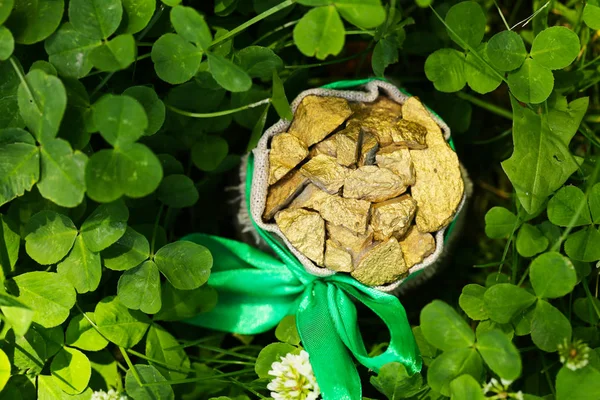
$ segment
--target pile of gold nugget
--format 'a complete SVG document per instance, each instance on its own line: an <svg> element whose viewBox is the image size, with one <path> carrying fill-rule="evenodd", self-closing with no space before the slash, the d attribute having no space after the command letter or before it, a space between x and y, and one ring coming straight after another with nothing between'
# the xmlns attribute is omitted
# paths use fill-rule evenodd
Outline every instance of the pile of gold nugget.
<svg viewBox="0 0 600 400"><path fill-rule="evenodd" d="M382 95L373 103L358 103L335 97L306 96L298 107L288 132L277 134L272 138L269 155L269 186L263 219L268 222L274 219L281 231L294 247L317 265L335 271L349 273L360 282L372 286L388 284L406 276L411 267L421 262L437 248L433 234L451 223L463 196L464 186L457 156L444 139L441 129L418 99L411 96L403 106Z"/></svg>

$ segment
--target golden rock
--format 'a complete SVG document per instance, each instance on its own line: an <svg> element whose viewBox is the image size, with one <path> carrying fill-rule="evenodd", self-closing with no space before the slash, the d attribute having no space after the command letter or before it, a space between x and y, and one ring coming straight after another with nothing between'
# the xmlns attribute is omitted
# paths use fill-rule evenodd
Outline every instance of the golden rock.
<svg viewBox="0 0 600 400"><path fill-rule="evenodd" d="M349 118L352 112L347 100L342 98L313 96L311 95L304 98L296 110L294 118L290 127L289 132L299 138L309 147L321 141L345 121Z"/></svg>
<svg viewBox="0 0 600 400"><path fill-rule="evenodd" d="M335 139L335 135L333 135L318 143L311 147L309 151L309 155L311 158L321 154L327 155L333 157L337 157L337 140Z"/></svg>
<svg viewBox="0 0 600 400"><path fill-rule="evenodd" d="M320 205L331 196L331 195L322 190L310 182L294 200L290 203L289 208L304 208L316 210L320 210Z"/></svg>
<svg viewBox="0 0 600 400"><path fill-rule="evenodd" d="M396 128L392 133L392 139L395 144L407 147L413 149L423 149L427 147L426 139L427 131L425 127L417 123L403 119L396 122Z"/></svg>
<svg viewBox="0 0 600 400"><path fill-rule="evenodd" d="M322 154L314 157L301 167L300 170L311 182L323 190L331 194L336 194L343 185L348 173L347 169L337 163L336 159L326 155Z"/></svg>
<svg viewBox="0 0 600 400"><path fill-rule="evenodd" d="M373 109L378 110L385 110L390 112L399 117L403 116L402 115L402 105L389 98L384 96L379 96L377 100L370 105Z"/></svg>
<svg viewBox="0 0 600 400"><path fill-rule="evenodd" d="M371 205L368 201L344 198L337 196L329 196L326 200L321 203L318 210L323 218L328 222L335 225L340 225L349 229L354 232L361 234L365 233Z"/></svg>
<svg viewBox="0 0 600 400"><path fill-rule="evenodd" d="M360 138L360 155L358 164L359 166L370 165L374 164L377 151L379 150L379 143L375 137L368 132L362 131Z"/></svg>
<svg viewBox="0 0 600 400"><path fill-rule="evenodd" d="M302 209L287 209L279 212L275 215L275 220L280 229L285 236L295 248L318 265L323 266L324 256L325 232L325 223L318 213Z"/></svg>
<svg viewBox="0 0 600 400"><path fill-rule="evenodd" d="M400 177L390 170L376 166L367 165L360 167L349 174L345 181L343 191L343 197L354 199L360 199L375 202L381 202L396 197L405 192L407 188Z"/></svg>
<svg viewBox="0 0 600 400"><path fill-rule="evenodd" d="M393 237L387 241L379 244L367 250L351 274L355 278L364 284L371 286L378 286L393 282L399 279L404 273L408 271L402 254L402 250L397 240Z"/></svg>
<svg viewBox="0 0 600 400"><path fill-rule="evenodd" d="M415 172L410 153L407 148L400 148L393 146L388 146L379 150L376 155L376 164L380 167L389 169L401 178L405 186L412 186L415 182Z"/></svg>
<svg viewBox="0 0 600 400"><path fill-rule="evenodd" d="M393 135L397 130L396 126L397 122L402 116L402 106L399 104L385 97L379 97L375 102L366 105L356 110L354 115L348 122L349 126L357 124L366 132L373 135L381 146L386 146L393 143Z"/></svg>
<svg viewBox="0 0 600 400"><path fill-rule="evenodd" d="M351 126L334 135L337 147L337 162L344 166L349 167L357 163L360 149L360 127L357 125L351 125Z"/></svg>
<svg viewBox="0 0 600 400"><path fill-rule="evenodd" d="M324 266L329 269L340 272L350 272L353 270L352 257L349 253L338 245L332 240L328 239L326 242L326 247L324 259Z"/></svg>
<svg viewBox="0 0 600 400"><path fill-rule="evenodd" d="M299 194L308 182L308 178L304 177L297 169L273 185L269 187L266 202L265 209L263 213L263 219L266 221L270 220L277 212L288 205L294 198L298 194Z"/></svg>
<svg viewBox="0 0 600 400"><path fill-rule="evenodd" d="M273 137L269 154L269 185L273 184L284 176L308 156L308 148L302 141L295 136L288 133L283 133Z"/></svg>
<svg viewBox="0 0 600 400"><path fill-rule="evenodd" d="M374 204L372 208L371 225L374 231L374 236L375 240L380 241L386 240L392 236L399 238L403 236L408 230L416 212L416 202L408 195L404 195L397 198L379 203Z"/></svg>
<svg viewBox="0 0 600 400"><path fill-rule="evenodd" d="M369 225L365 233L359 234L340 225L335 225L328 222L326 226L327 233L330 239L338 244L342 248L351 253L355 259L372 243L374 234L372 229Z"/></svg>
<svg viewBox="0 0 600 400"><path fill-rule="evenodd" d="M429 256L435 251L436 245L434 237L429 233L421 233L418 229L413 226L408 232L404 238L399 242L402 249L405 262L408 268L409 268L423 261L425 257Z"/></svg>
<svg viewBox="0 0 600 400"><path fill-rule="evenodd" d="M410 150L411 157L415 168L416 182L411 188L411 193L417 204L416 225L420 232L434 232L448 225L453 218L463 196L464 186L457 155L449 146L443 136L441 129L418 99L411 96L403 106L404 119L423 125L427 130L427 148L422 150Z"/></svg>

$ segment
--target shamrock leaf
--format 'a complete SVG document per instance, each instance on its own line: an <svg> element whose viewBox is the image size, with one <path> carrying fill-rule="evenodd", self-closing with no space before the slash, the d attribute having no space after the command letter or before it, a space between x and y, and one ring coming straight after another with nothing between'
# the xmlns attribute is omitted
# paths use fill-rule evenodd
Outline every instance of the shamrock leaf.
<svg viewBox="0 0 600 400"><path fill-rule="evenodd" d="M331 5L312 9L301 18L298 24L294 27L293 36L294 41L300 52L309 57L315 56L321 61L331 54L336 55L340 53L343 47L345 40L345 30L341 19L335 6Z"/></svg>

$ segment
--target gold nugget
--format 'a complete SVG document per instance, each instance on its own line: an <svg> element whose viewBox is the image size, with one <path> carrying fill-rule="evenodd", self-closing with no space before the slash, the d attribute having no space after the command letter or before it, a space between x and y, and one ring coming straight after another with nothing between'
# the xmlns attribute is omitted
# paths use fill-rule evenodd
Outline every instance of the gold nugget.
<svg viewBox="0 0 600 400"><path fill-rule="evenodd" d="M343 196L347 198L360 199L375 202L381 202L396 197L405 192L407 188L400 177L388 169L375 166L362 166L350 173L345 181L343 191Z"/></svg>
<svg viewBox="0 0 600 400"><path fill-rule="evenodd" d="M405 186L412 186L415 182L415 173L414 168L409 150L406 148L399 148L395 146L388 146L377 151L376 160L376 164L380 167L389 169L401 178Z"/></svg>
<svg viewBox="0 0 600 400"><path fill-rule="evenodd" d="M353 116L348 122L348 126L358 125L366 132L372 134L377 140L381 146L386 146L393 143L393 133L397 130L396 125L397 121L401 118L401 114L402 106L389 99L381 96L377 101L364 107L358 109Z"/></svg>
<svg viewBox="0 0 600 400"><path fill-rule="evenodd" d="M403 239L399 242L402 249L405 262L408 268L409 268L423 261L425 257L429 256L435 251L436 245L434 237L429 233L422 233L417 229L411 226L411 228Z"/></svg>
<svg viewBox="0 0 600 400"><path fill-rule="evenodd" d="M416 202L408 195L404 195L398 198L379 203L373 205L372 212L371 225L374 231L374 236L375 240L382 241L386 240L392 236L400 238L407 232L414 217L416 209Z"/></svg>
<svg viewBox="0 0 600 400"><path fill-rule="evenodd" d="M286 237L295 248L318 265L323 266L324 256L325 232L325 223L318 213L302 209L287 209L277 213L275 219L278 226Z"/></svg>
<svg viewBox="0 0 600 400"><path fill-rule="evenodd" d="M345 167L349 167L357 163L360 150L360 127L353 125L334 135L337 147L337 162Z"/></svg>
<svg viewBox="0 0 600 400"><path fill-rule="evenodd" d="M372 243L374 234L371 226L368 226L366 232L362 234L359 234L342 226L332 224L328 222L326 226L327 233L330 239L336 242L341 247L350 252L355 259Z"/></svg>
<svg viewBox="0 0 600 400"><path fill-rule="evenodd" d="M393 282L399 279L408 269L403 258L401 247L396 239L393 237L387 241L379 244L367 250L359 262L357 266L351 274L356 279L364 284L371 286L378 286Z"/></svg>
<svg viewBox="0 0 600 400"><path fill-rule="evenodd" d="M375 137L369 133L361 130L360 145L360 156L358 164L359 166L370 165L374 164L375 160L376 154L379 148L379 143Z"/></svg>
<svg viewBox="0 0 600 400"><path fill-rule="evenodd" d="M338 245L334 241L327 239L326 243L326 247L324 259L324 266L332 270L340 272L351 272L353 269L352 258L350 254L345 250Z"/></svg>
<svg viewBox="0 0 600 400"><path fill-rule="evenodd" d="M274 184L307 157L308 153L308 147L300 139L288 133L283 133L273 137L271 144L271 149L269 153L269 185Z"/></svg>
<svg viewBox="0 0 600 400"><path fill-rule="evenodd" d="M334 135L333 135L311 147L309 154L311 158L321 154L327 155L333 157L337 157L337 142Z"/></svg>
<svg viewBox="0 0 600 400"><path fill-rule="evenodd" d="M297 194L301 192L304 187L309 181L305 176L301 174L299 170L295 170L279 181L275 184L269 187L263 218L266 221L270 220L277 212L289 204Z"/></svg>
<svg viewBox="0 0 600 400"><path fill-rule="evenodd" d="M418 99L411 96L403 106L404 119L423 125L427 130L426 142L428 147L422 150L410 150L411 157L415 168L416 176L416 182L411 188L411 193L418 206L416 217L417 228L422 232L435 232L447 225L452 219L462 199L464 190L464 184L461 174L457 154L449 147L442 134L441 129Z"/></svg>
<svg viewBox="0 0 600 400"><path fill-rule="evenodd" d="M371 205L368 201L351 199L331 195L319 205L319 211L321 215L326 221L335 225L341 225L359 234L365 233Z"/></svg>
<svg viewBox="0 0 600 400"><path fill-rule="evenodd" d="M289 208L304 208L318 210L320 209L320 205L331 196L310 182L294 200L293 200L289 206Z"/></svg>
<svg viewBox="0 0 600 400"><path fill-rule="evenodd" d="M407 147L413 149L423 149L427 147L426 140L427 131L425 127L417 123L403 119L396 122L396 128L392 133L392 139L395 144Z"/></svg>
<svg viewBox="0 0 600 400"><path fill-rule="evenodd" d="M304 98L297 109L292 123L289 132L299 138L309 147L322 140L331 133L347 119L353 113L346 99L334 97L323 97L310 95Z"/></svg>
<svg viewBox="0 0 600 400"><path fill-rule="evenodd" d="M333 157L321 154L314 157L301 167L300 170L314 185L331 194L336 194L343 185L348 171L347 169L339 165Z"/></svg>

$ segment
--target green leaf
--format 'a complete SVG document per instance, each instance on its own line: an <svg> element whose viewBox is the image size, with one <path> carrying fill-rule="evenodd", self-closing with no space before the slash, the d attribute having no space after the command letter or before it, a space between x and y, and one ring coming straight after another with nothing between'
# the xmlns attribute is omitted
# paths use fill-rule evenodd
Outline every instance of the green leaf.
<svg viewBox="0 0 600 400"><path fill-rule="evenodd" d="M84 173L86 164L88 159L86 155L78 151L73 152L69 143L62 139L51 139L44 142L43 146L40 147L41 159L41 177L37 185L41 195L46 198L63 207L75 207L83 201L85 190Z"/></svg>
<svg viewBox="0 0 600 400"><path fill-rule="evenodd" d="M186 241L178 241L167 245L158 250L155 255L154 259L160 271L175 288L182 290L190 290L198 288L207 282L213 262L212 255L208 249L200 245Z"/></svg>
<svg viewBox="0 0 600 400"><path fill-rule="evenodd" d="M90 54L90 60L92 63L98 70L106 72L115 72L119 70L127 69L135 60L137 48L136 46L134 37L130 34L123 34L116 37L100 46L93 49Z"/></svg>
<svg viewBox="0 0 600 400"><path fill-rule="evenodd" d="M32 136L25 131L17 128L0 129L0 158L3 162L0 165L0 206L8 202L30 190L39 178L39 153Z"/></svg>
<svg viewBox="0 0 600 400"><path fill-rule="evenodd" d="M72 24L66 22L56 32L45 41L44 45L45 49L49 56L49 61L54 65L61 76L69 77L78 79L86 76L91 70L93 66L89 56L92 50L96 48L102 44L100 40L89 38L83 35L73 28Z"/></svg>
<svg viewBox="0 0 600 400"><path fill-rule="evenodd" d="M516 245L518 253L524 257L531 257L547 249L549 242L539 229L527 223L522 225L517 236Z"/></svg>
<svg viewBox="0 0 600 400"><path fill-rule="evenodd" d="M572 137L577 131L588 108L590 98L586 97L579 98L568 103L565 96L555 95L557 96L550 97L555 99L549 102L548 119L548 125L551 132L561 137Z"/></svg>
<svg viewBox="0 0 600 400"><path fill-rule="evenodd" d="M183 83L191 79L198 70L202 57L202 51L198 49L178 34L168 33L161 36L153 45L151 53L151 58L154 64L155 71L160 79L171 84L178 84Z"/></svg>
<svg viewBox="0 0 600 400"><path fill-rule="evenodd" d="M600 183L596 183L595 185L591 187L589 191L588 204L591 212L592 220L594 224L600 224ZM1 131L0 134L1 136Z"/></svg>
<svg viewBox="0 0 600 400"><path fill-rule="evenodd" d="M478 335L476 347L483 359L493 372L503 379L514 381L521 375L522 367L520 355L518 350L507 336L502 332L498 330L493 330Z"/></svg>
<svg viewBox="0 0 600 400"><path fill-rule="evenodd" d="M300 344L300 339L298 331L296 325L296 319L294 315L288 315L281 320L277 326L275 331L275 335L277 339L283 342L296 346Z"/></svg>
<svg viewBox="0 0 600 400"><path fill-rule="evenodd" d="M83 393L76 395L70 395L64 392L61 387L57 384L56 379L52 376L38 375L37 380L37 400L87 400L91 398L93 392L92 389L88 387Z"/></svg>
<svg viewBox="0 0 600 400"><path fill-rule="evenodd" d="M492 68L489 65L489 59L487 58L486 51L487 44L483 42L477 49L477 57L474 52L469 52L467 55L464 66L464 75L469 86L478 93L485 94L494 91L502 82L502 76ZM482 59L488 63L483 62Z"/></svg>
<svg viewBox="0 0 600 400"><path fill-rule="evenodd" d="M381 0L333 0L333 3L343 18L354 25L364 28L374 28L380 25L385 21L386 13L384 8L381 3Z"/></svg>
<svg viewBox="0 0 600 400"><path fill-rule="evenodd" d="M227 141L219 136L209 135L203 135L199 141L194 144L191 155L194 163L198 168L204 171L212 171L216 169L226 157L229 151L229 147Z"/></svg>
<svg viewBox="0 0 600 400"><path fill-rule="evenodd" d="M455 349L445 352L434 360L427 372L427 382L432 389L446 396L450 396L450 384L453 380L462 375L467 374L478 380L483 376L483 364L480 356L474 348L462 348L460 349Z"/></svg>
<svg viewBox="0 0 600 400"><path fill-rule="evenodd" d="M135 400L174 400L175 398L173 390L169 384L156 384L149 386L141 386L137 381L130 368L127 372L125 379L125 388L128 396ZM167 381L156 368L150 365L137 364L133 366L136 370L142 383L154 383Z"/></svg>
<svg viewBox="0 0 600 400"><path fill-rule="evenodd" d="M6 21L14 7L14 0L3 0L0 4L0 24L2 24Z"/></svg>
<svg viewBox="0 0 600 400"><path fill-rule="evenodd" d="M421 329L425 337L430 343L438 348L446 351L452 349L472 346L475 340L475 335L471 329L452 307L441 301L435 300L422 309L420 317L421 325Z"/></svg>
<svg viewBox="0 0 600 400"><path fill-rule="evenodd" d="M410 377L404 365L398 362L391 362L385 364L381 367L377 376L372 376L370 379L371 384L380 392L385 395L388 399L395 399L410 398L416 395L422 390L423 380L420 373L415 373Z"/></svg>
<svg viewBox="0 0 600 400"><path fill-rule="evenodd" d="M564 365L557 374L556 383L556 400L594 400L600 397L600 372L591 366L587 366L573 371Z"/></svg>
<svg viewBox="0 0 600 400"><path fill-rule="evenodd" d="M293 39L300 52L305 55L311 57L316 57L320 60L324 60L330 54L335 55L339 54L343 48L345 40L345 31L343 23L335 7L331 5L312 9L305 14L294 28L293 33Z"/></svg>
<svg viewBox="0 0 600 400"><path fill-rule="evenodd" d="M30 130L32 131L38 140L42 143L55 137L58 132L59 126L65 111L67 100L65 88L60 79L41 70L33 70L26 75L25 82L20 83L18 91L18 99L20 114Z"/></svg>
<svg viewBox="0 0 600 400"><path fill-rule="evenodd" d="M588 2L584 8L582 17L587 26L594 30L600 30L600 8L599 4L593 4L592 2Z"/></svg>
<svg viewBox="0 0 600 400"><path fill-rule="evenodd" d="M506 208L497 206L490 209L485 216L485 232L488 237L494 239L509 237L518 226L518 221L516 216Z"/></svg>
<svg viewBox="0 0 600 400"><path fill-rule="evenodd" d="M520 312L515 315L511 322L514 326L514 333L518 336L523 336L531 334L531 322L533 318L533 314L535 310L535 307L530 307L529 309Z"/></svg>
<svg viewBox="0 0 600 400"><path fill-rule="evenodd" d="M464 54L454 49L445 48L436 51L429 55L425 63L425 73L428 79L434 83L434 87L440 91L449 93L461 90L466 85L466 79L464 70L465 62L465 58Z"/></svg>
<svg viewBox="0 0 600 400"><path fill-rule="evenodd" d="M280 117L289 121L293 120L293 114L290 105L286 96L283 83L277 73L273 71L273 92L271 101L275 109Z"/></svg>
<svg viewBox="0 0 600 400"><path fill-rule="evenodd" d="M500 283L488 288L484 295L484 304L488 314L493 321L504 324L510 322L513 317L519 312L531 306L536 301L536 297L532 295L527 291L512 284L506 283Z"/></svg>
<svg viewBox="0 0 600 400"><path fill-rule="evenodd" d="M372 67L373 71L376 76L383 77L386 68L390 65L398 62L399 53L397 44L394 41L384 37L377 42L373 51L372 58Z"/></svg>
<svg viewBox="0 0 600 400"><path fill-rule="evenodd" d="M580 43L578 35L566 27L560 26L555 26L546 29L539 33L535 38L533 42L530 55L540 65L552 70L561 69L567 67L576 59L580 49Z"/></svg>
<svg viewBox="0 0 600 400"><path fill-rule="evenodd" d="M474 284L469 284L463 287L462 292L459 298L459 304L462 310L466 313L468 317L474 320L485 320L489 318L484 306L483 298L486 288L482 286Z"/></svg>
<svg viewBox="0 0 600 400"><path fill-rule="evenodd" d="M539 256L531 263L530 270L530 277L531 283L536 294L540 298L556 298L561 297L571 292L577 283L577 276L576 271L571 261L557 252L548 252Z"/></svg>
<svg viewBox="0 0 600 400"><path fill-rule="evenodd" d="M148 125L148 120L144 108L138 101L131 97L124 95L119 96L113 95L106 95L93 105L93 114L94 124L106 141L115 147L121 147L133 143L143 135Z"/></svg>
<svg viewBox="0 0 600 400"><path fill-rule="evenodd" d="M37 262L43 265L55 264L67 255L73 244L77 235L77 229L71 220L67 217L52 211L41 211L33 216L26 225L25 232L26 250L28 255Z"/></svg>
<svg viewBox="0 0 600 400"><path fill-rule="evenodd" d="M509 73L507 79L508 84L511 92L519 101L526 103L538 104L546 100L550 95L554 86L554 78L552 72L534 59L527 58L518 70Z"/></svg>
<svg viewBox="0 0 600 400"><path fill-rule="evenodd" d="M156 0L121 0L124 12L121 24L120 31L124 33L134 34L140 31L146 27L150 21L154 13L156 6Z"/></svg>
<svg viewBox="0 0 600 400"><path fill-rule="evenodd" d="M429 365L433 359L437 356L438 350L428 342L425 338L423 334L420 325L412 328L413 333L414 337L424 361L425 365Z"/></svg>
<svg viewBox="0 0 600 400"><path fill-rule="evenodd" d="M492 321L488 319L477 324L476 332L476 336L478 337L483 334L495 330L499 331L503 334L510 340L512 340L514 336L514 327L510 324L500 324Z"/></svg>
<svg viewBox="0 0 600 400"><path fill-rule="evenodd" d="M218 84L225 89L232 92L244 92L250 89L252 85L252 81L249 75L241 68L232 62L223 57L213 54L208 54L208 63L211 74Z"/></svg>
<svg viewBox="0 0 600 400"><path fill-rule="evenodd" d="M222 17L227 16L234 12L238 5L239 0L215 0L215 4L214 9L215 14Z"/></svg>
<svg viewBox="0 0 600 400"><path fill-rule="evenodd" d="M14 270L14 268L18 259L20 246L20 237L17 226L16 228L7 217L0 214L0 276L4 277L9 273ZM2 304L2 299L0 296L0 307Z"/></svg>
<svg viewBox="0 0 600 400"><path fill-rule="evenodd" d="M578 261L590 262L600 260L600 232L593 226L589 226L577 232L570 234L565 241L565 253L571 258Z"/></svg>
<svg viewBox="0 0 600 400"><path fill-rule="evenodd" d="M22 336L27 333L32 322L33 314L34 312L22 303L16 300L16 298L7 294L0 294L0 307L6 320L12 329L16 336Z"/></svg>
<svg viewBox="0 0 600 400"><path fill-rule="evenodd" d="M464 1L455 5L449 9L446 15L445 20L450 38L460 46L467 50L469 46L473 48L477 47L483 38L485 32L486 18L480 5L473 1Z"/></svg>
<svg viewBox="0 0 600 400"><path fill-rule="evenodd" d="M87 248L81 235L79 235L76 240L74 245L70 253L62 262L58 264L57 269L58 274L64 277L74 286L78 293L94 292L98 287L100 282L102 271L100 255L92 252Z"/></svg>
<svg viewBox="0 0 600 400"><path fill-rule="evenodd" d="M199 200L199 195L193 181L185 175L179 174L171 175L164 178L157 191L158 199L166 205L175 208L183 208L192 206Z"/></svg>
<svg viewBox="0 0 600 400"><path fill-rule="evenodd" d="M50 370L56 384L66 393L72 395L78 394L82 392L87 388L91 375L91 366L88 358L79 350L67 347L64 347L54 358L51 364Z"/></svg>
<svg viewBox="0 0 600 400"><path fill-rule="evenodd" d="M15 0L15 4L11 14L5 25L10 29L17 43L22 44L31 44L39 42L51 35L58 27L62 19L64 7L64 0L39 0L35 1L21 0Z"/></svg>
<svg viewBox="0 0 600 400"><path fill-rule="evenodd" d="M34 62L33 62L30 68L30 71L35 69L39 69L50 75L58 76L58 72L56 69L52 64L47 61L42 60L38 60Z"/></svg>
<svg viewBox="0 0 600 400"><path fill-rule="evenodd" d="M117 290L117 295L122 304L131 309L138 310L138 309L147 314L156 314L161 308L160 283L160 273L155 263L151 261L146 261L136 267L128 270L122 274L119 280Z"/></svg>
<svg viewBox="0 0 600 400"><path fill-rule="evenodd" d="M145 355L149 358L158 361L156 362L150 361L150 365L153 365L163 376L169 380L175 380L187 378L188 373L184 371L190 369L190 361L185 351L176 338L159 325L153 323L148 332L145 351ZM172 368L165 367L166 364Z"/></svg>
<svg viewBox="0 0 600 400"><path fill-rule="evenodd" d="M0 349L0 391L4 389L11 375L11 364L5 352Z"/></svg>
<svg viewBox="0 0 600 400"><path fill-rule="evenodd" d="M0 60L7 60L12 54L14 50L14 39L10 31L4 26L0 26Z"/></svg>
<svg viewBox="0 0 600 400"><path fill-rule="evenodd" d="M256 46L248 46L237 52L235 56L235 61L251 78L259 78L263 80L268 80L272 78L273 72L278 72L282 70L284 66L283 60L272 50L266 47Z"/></svg>
<svg viewBox="0 0 600 400"><path fill-rule="evenodd" d="M125 234L127 227L127 221L129 217L129 211L123 201L116 201L111 203L103 204L96 208L83 223L81 227L81 235L87 247L94 252L98 252L105 249L114 243Z"/></svg>
<svg viewBox="0 0 600 400"><path fill-rule="evenodd" d="M494 35L489 41L486 48L486 54L491 64L497 69L501 71L511 71L520 67L526 59L528 53L527 52L523 40L515 31L506 30Z"/></svg>
<svg viewBox="0 0 600 400"><path fill-rule="evenodd" d="M569 185L561 188L552 198L548 203L548 218L553 224L564 227L569 226L579 226L592 224L589 210L586 203L586 197L582 190L574 186ZM574 218L580 208L577 218L572 222L571 220Z"/></svg>
<svg viewBox="0 0 600 400"><path fill-rule="evenodd" d="M83 314L78 314L71 319L66 331L65 344L87 351L98 351L103 349L107 346L108 342L92 325L89 320L95 323L95 317L93 312L87 312L85 317Z"/></svg>
<svg viewBox="0 0 600 400"><path fill-rule="evenodd" d="M556 352L558 349L558 345L571 338L572 329L568 319L556 308L544 300L541 300L537 302L533 316L531 328L531 337L534 344L540 349L547 352Z"/></svg>
<svg viewBox="0 0 600 400"><path fill-rule="evenodd" d="M501 165L514 186L521 204L528 213L533 213L539 210L549 195L559 188L578 167L567 147L573 135L559 135L550 131L546 119L513 101L513 131L514 151L510 159L503 161Z"/></svg>
<svg viewBox="0 0 600 400"><path fill-rule="evenodd" d="M4 347L17 373L38 374L43 370L46 361L49 357L46 350L46 344L41 334L34 329L30 329L24 336L16 337L10 333L8 337L9 341Z"/></svg>
<svg viewBox="0 0 600 400"><path fill-rule="evenodd" d="M157 189L162 179L162 168L159 160L145 145L135 143L110 150L101 150L95 153L90 157L85 171L87 191L88 196L92 199L99 202L111 202L118 199L123 195L135 198L144 197Z"/></svg>
<svg viewBox="0 0 600 400"><path fill-rule="evenodd" d="M144 314L139 311L129 309L114 296L109 296L100 301L96 306L94 313L98 330L105 338L119 346L126 348L130 348L136 345L143 337L150 324L149 318Z"/></svg>
<svg viewBox="0 0 600 400"><path fill-rule="evenodd" d="M205 51L209 48L213 40L211 32L209 27L205 21L204 17L191 7L177 6L170 11L170 20L177 33L186 40L195 44L201 49Z"/></svg>
<svg viewBox="0 0 600 400"><path fill-rule="evenodd" d="M596 311L596 309L600 310L600 300L594 297L589 298L578 298L573 304L573 310L578 317L582 320L588 323L593 325L597 325L600 320L600 317Z"/></svg>
<svg viewBox="0 0 600 400"><path fill-rule="evenodd" d="M17 296L17 300L29 308L34 312L32 320L37 323L46 328L50 328L60 325L68 318L70 310L75 304L76 300L76 292L70 283L65 279L56 273L36 271L37 272L29 272L16 276L11 283L11 291Z"/></svg>
<svg viewBox="0 0 600 400"><path fill-rule="evenodd" d="M123 13L123 8L120 0L71 0L69 4L69 20L75 29L84 35L93 39L106 39L116 31L121 21Z"/></svg>
<svg viewBox="0 0 600 400"><path fill-rule="evenodd" d="M286 356L288 353L299 354L300 350L299 348L286 343L271 343L263 348L258 355L255 365L255 372L261 379L272 378L268 373L271 368L273 362L280 362L282 357Z"/></svg>
<svg viewBox="0 0 600 400"><path fill-rule="evenodd" d="M131 86L124 91L123 95L131 97L138 101L143 107L148 119L148 125L143 135L149 136L155 134L162 126L165 120L166 111L165 106L156 93L152 88L144 86Z"/></svg>
<svg viewBox="0 0 600 400"><path fill-rule="evenodd" d="M199 314L210 311L217 304L217 291L207 285L205 285L193 290L180 290L175 288L168 282L164 282L162 285L161 297L162 301L162 307L158 313L154 316L154 320L159 321L177 321L194 317Z"/></svg>
<svg viewBox="0 0 600 400"><path fill-rule="evenodd" d="M473 377L469 375L462 375L457 378L451 381L449 389L450 387L451 400L485 400L486 398L483 394L480 384Z"/></svg>
<svg viewBox="0 0 600 400"><path fill-rule="evenodd" d="M112 245L102 251L102 259L105 267L114 270L121 271L130 269L136 267L144 261L148 259L150 251L148 240L142 235L131 228L127 226L125 233Z"/></svg>

